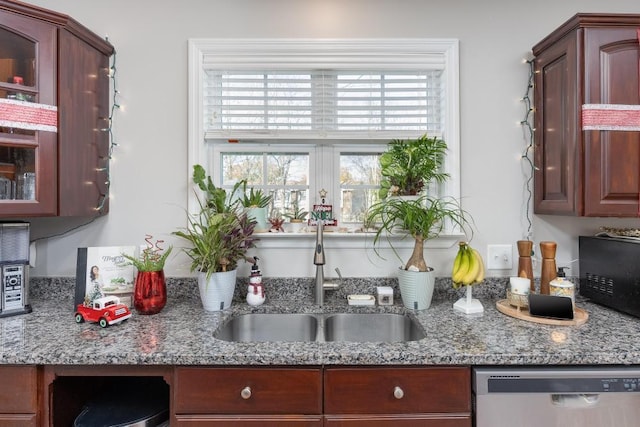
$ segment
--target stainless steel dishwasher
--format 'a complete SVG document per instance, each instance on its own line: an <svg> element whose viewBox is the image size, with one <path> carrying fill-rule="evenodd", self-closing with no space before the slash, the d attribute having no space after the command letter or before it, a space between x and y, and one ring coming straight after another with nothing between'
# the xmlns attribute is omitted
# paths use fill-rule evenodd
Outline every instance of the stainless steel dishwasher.
<svg viewBox="0 0 640 427"><path fill-rule="evenodd" d="M592 426L605 427L640 427L640 368L578 367L552 367L506 368L474 368L473 383L475 422L475 427L500 427L504 426L535 427L588 427Z"/></svg>

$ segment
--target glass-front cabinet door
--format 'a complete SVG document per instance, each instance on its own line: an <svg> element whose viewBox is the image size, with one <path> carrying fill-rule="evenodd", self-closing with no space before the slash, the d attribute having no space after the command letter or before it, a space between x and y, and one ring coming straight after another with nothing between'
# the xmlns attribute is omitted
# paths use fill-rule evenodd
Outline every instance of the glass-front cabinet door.
<svg viewBox="0 0 640 427"><path fill-rule="evenodd" d="M0 217L20 215L30 216L55 215L57 196L56 164L57 150L57 111L55 97L55 28L50 25L0 11Z"/></svg>

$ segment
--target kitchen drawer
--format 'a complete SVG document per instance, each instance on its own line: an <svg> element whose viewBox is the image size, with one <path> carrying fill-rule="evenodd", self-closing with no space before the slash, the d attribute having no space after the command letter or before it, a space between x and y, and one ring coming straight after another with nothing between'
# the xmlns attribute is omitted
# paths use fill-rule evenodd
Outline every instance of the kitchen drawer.
<svg viewBox="0 0 640 427"><path fill-rule="evenodd" d="M37 393L38 375L37 368L33 366L1 366L0 371L0 413L5 414L35 414L37 411ZM27 422L23 423L16 421L16 424L1 424L4 425L29 425ZM3 421L7 418L0 418Z"/></svg>
<svg viewBox="0 0 640 427"><path fill-rule="evenodd" d="M403 414L426 413L471 413L470 369L465 367L443 367L425 368L421 367L377 368L355 368L326 368L324 377L325 393L324 410L326 414ZM399 395L394 397L394 392Z"/></svg>
<svg viewBox="0 0 640 427"><path fill-rule="evenodd" d="M323 427L323 419L321 415L313 416L283 416L266 415L256 416L234 416L230 415L222 416L195 416L178 416L176 423L177 427L212 427L216 426L223 427L311 427Z"/></svg>
<svg viewBox="0 0 640 427"><path fill-rule="evenodd" d="M382 415L376 416L353 416L341 415L343 416L326 416L324 427L414 427L418 426L423 427L472 427L471 416L447 417L428 415L402 415L386 416Z"/></svg>
<svg viewBox="0 0 640 427"><path fill-rule="evenodd" d="M180 367L175 370L174 400L176 414L320 414L322 410L322 376L320 368L200 368ZM244 390L247 395L250 390L250 396L241 396Z"/></svg>

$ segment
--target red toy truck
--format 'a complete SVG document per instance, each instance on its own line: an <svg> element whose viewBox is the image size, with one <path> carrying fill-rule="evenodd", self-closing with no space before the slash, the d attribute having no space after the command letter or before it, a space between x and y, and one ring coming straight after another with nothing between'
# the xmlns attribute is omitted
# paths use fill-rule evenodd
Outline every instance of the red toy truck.
<svg viewBox="0 0 640 427"><path fill-rule="evenodd" d="M95 299L89 306L82 304L78 304L75 319L77 323L81 323L85 321L92 322L96 322L103 328L123 321L131 317L131 313L129 309L126 305L121 303L119 298L115 296L107 296Z"/></svg>

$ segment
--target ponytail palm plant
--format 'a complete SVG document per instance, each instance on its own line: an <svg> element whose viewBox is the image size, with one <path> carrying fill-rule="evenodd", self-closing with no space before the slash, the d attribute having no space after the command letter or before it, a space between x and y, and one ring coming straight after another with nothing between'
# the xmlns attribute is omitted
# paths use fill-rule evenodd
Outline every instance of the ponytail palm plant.
<svg viewBox="0 0 640 427"><path fill-rule="evenodd" d="M448 225L463 228L468 222L466 213L461 208L455 199L422 196L416 199L389 198L381 200L373 205L369 210L367 216L367 221L376 222L379 227L374 237L374 244L378 244L383 235L388 237L393 234L410 235L414 240L414 246L412 254L404 266L404 270L425 271L430 271L424 256L424 241L438 237ZM389 244L398 258L400 257L389 238Z"/></svg>

